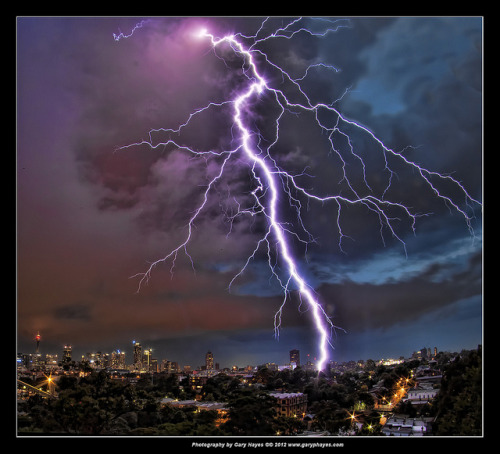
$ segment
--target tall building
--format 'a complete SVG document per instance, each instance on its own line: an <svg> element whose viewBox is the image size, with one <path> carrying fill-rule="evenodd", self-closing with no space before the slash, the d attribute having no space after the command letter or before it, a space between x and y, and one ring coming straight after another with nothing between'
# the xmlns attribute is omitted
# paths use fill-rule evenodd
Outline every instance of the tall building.
<svg viewBox="0 0 500 454"><path fill-rule="evenodd" d="M70 345L65 345L63 349L62 362L65 363L70 363L72 359L72 346Z"/></svg>
<svg viewBox="0 0 500 454"><path fill-rule="evenodd" d="M134 351L133 364L135 369L140 370L141 370L142 366L142 349L141 344L135 341L135 340L133 341L134 347Z"/></svg>
<svg viewBox="0 0 500 454"><path fill-rule="evenodd" d="M126 367L125 356L125 352L118 350L112 352L111 357L111 367L115 369L125 369Z"/></svg>
<svg viewBox="0 0 500 454"><path fill-rule="evenodd" d="M39 351L39 346L41 338L39 331L38 330L36 337L35 335L36 345L36 352L38 355Z"/></svg>
<svg viewBox="0 0 500 454"><path fill-rule="evenodd" d="M99 369L103 367L102 360L102 353L100 352L87 352L86 357L87 360L90 366L91 367L95 369Z"/></svg>
<svg viewBox="0 0 500 454"><path fill-rule="evenodd" d="M142 369L148 372L151 371L152 361L152 349L150 348L144 351L142 366Z"/></svg>
<svg viewBox="0 0 500 454"><path fill-rule="evenodd" d="M56 354L46 354L45 359L45 369L49 371L54 370L58 368L58 355Z"/></svg>
<svg viewBox="0 0 500 454"><path fill-rule="evenodd" d="M205 361L206 369L207 370L213 370L214 368L214 360L212 352L208 351L210 352L207 352Z"/></svg>
<svg viewBox="0 0 500 454"><path fill-rule="evenodd" d="M290 351L290 362L293 366L294 363L296 367L300 366L300 354L299 350L295 349Z"/></svg>

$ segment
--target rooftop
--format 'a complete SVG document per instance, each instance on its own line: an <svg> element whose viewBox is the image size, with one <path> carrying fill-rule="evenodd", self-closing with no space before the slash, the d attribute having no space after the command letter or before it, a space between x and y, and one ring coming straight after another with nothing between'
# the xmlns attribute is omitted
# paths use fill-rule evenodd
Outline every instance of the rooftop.
<svg viewBox="0 0 500 454"><path fill-rule="evenodd" d="M270 392L270 395L279 399L283 399L296 397L300 397L304 395L304 393L284 393L274 392Z"/></svg>

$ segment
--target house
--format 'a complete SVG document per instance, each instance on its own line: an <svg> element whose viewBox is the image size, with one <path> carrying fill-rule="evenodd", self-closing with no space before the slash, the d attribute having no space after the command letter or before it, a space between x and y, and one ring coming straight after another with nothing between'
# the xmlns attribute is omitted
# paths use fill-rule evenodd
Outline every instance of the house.
<svg viewBox="0 0 500 454"><path fill-rule="evenodd" d="M418 387L410 389L407 393L407 397L402 401L411 403L414 405L422 405L427 403L436 397L440 389L435 389L427 387Z"/></svg>
<svg viewBox="0 0 500 454"><path fill-rule="evenodd" d="M433 417L425 417L411 418L406 415L393 415L388 418L381 432L387 436L398 436L402 437L413 436L421 436L428 435L431 429L431 424L434 419Z"/></svg>

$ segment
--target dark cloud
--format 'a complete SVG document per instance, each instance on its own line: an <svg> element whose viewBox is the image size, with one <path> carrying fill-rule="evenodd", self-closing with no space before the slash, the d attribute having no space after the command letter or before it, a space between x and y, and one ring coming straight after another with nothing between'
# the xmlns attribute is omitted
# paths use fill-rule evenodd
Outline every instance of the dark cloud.
<svg viewBox="0 0 500 454"><path fill-rule="evenodd" d="M84 304L75 304L71 305L68 305L56 308L54 311L54 317L59 320L73 320L88 321L92 319L91 310L89 306Z"/></svg>
<svg viewBox="0 0 500 454"><path fill-rule="evenodd" d="M480 253L471 258L466 270L458 272L450 273L451 265L434 263L430 265L420 273L406 280L395 280L379 284L354 282L350 280L345 280L338 284L323 284L318 291L327 307L331 312L337 325L349 331L356 332L379 329L387 330L395 325L414 321L428 313L449 307L460 300L481 294L482 289L481 282Z"/></svg>
<svg viewBox="0 0 500 454"><path fill-rule="evenodd" d="M198 157L184 149L228 151L237 146L229 106L212 106L177 134L162 128L177 128L196 109L228 99L248 79L241 73L242 61L228 46L213 52L207 42L193 41L192 31L201 25L212 28L219 35L237 32L246 43L262 24L261 18L154 18L127 39L115 41L112 33L131 31L140 18L19 18L18 29L18 170L18 209L19 335L29 344L33 331L42 330L54 339L79 343L129 342L134 337L169 343L181 358L189 337L204 348L203 339L230 346L233 359L242 343L239 331L258 349L274 350L274 315L282 302L281 290L269 267L265 243L256 253L245 272L227 289L233 277L240 271L266 229L265 218L247 215L233 218L239 208L251 209L256 185L248 162L234 155L194 225L192 240L175 258L155 267L148 283L136 294L138 278L128 279L186 240L188 221L203 198L208 182L218 173L224 156ZM474 246L467 246L467 223L434 194L414 169L403 166L400 157L386 156L370 136L345 124L332 135L335 151L311 113L277 109L272 96L264 95L247 118L254 129L266 137L258 144L263 150L274 142L275 123L280 117L280 139L270 150L277 163L297 176L297 181L314 193L350 195L353 187L361 196L383 194L393 174L385 200L407 203L416 214L433 213L417 220L415 237L410 223L400 210L389 210L396 233L406 244L406 249L366 206L343 205L309 202L294 193L301 203L303 220L315 243L294 242L292 249L335 323L351 333L397 332L397 326L437 314L449 323L477 312L461 302L481 294L481 214L476 210L473 226L478 237ZM303 82L312 102L332 102L346 117L359 122L408 159L453 176L480 200L482 188L482 24L480 18L354 18L338 22L346 26L320 40L302 32L290 39L265 40L259 45L273 63L283 65L293 78L302 77L308 65L323 62L338 69L314 68ZM284 311L282 343L275 349L287 350L295 337L305 349L314 350L315 335L306 310L293 295ZM259 55L265 75L295 101L304 100L300 92ZM281 208L280 217L304 239L310 239L295 218L296 206ZM258 34L263 38L272 28L285 26L292 18L270 18ZM178 145L122 147L150 139L155 144L173 139ZM320 120L333 129L339 117L323 112ZM363 167L349 145L365 160L368 188L363 181ZM301 24L315 26L324 22L306 19ZM455 189L442 184L448 195L456 197ZM344 177L343 163L350 179L351 188ZM84 333L76 329L84 322L88 328ZM342 132L351 134L351 143Z"/></svg>
<svg viewBox="0 0 500 454"><path fill-rule="evenodd" d="M437 171L447 172L452 168L471 189L479 185L471 178L479 178L481 165L481 147L477 146L481 139L482 105L481 96L482 65L481 24L479 18L399 18L378 34L377 40L364 50L360 57L367 67L366 73L355 76L352 95L343 99L342 107L347 114L366 124L393 148L398 151L410 145L418 147L412 157L418 162L423 162ZM362 101L363 108L356 108L353 100ZM394 39L406 35L407 39Z"/></svg>

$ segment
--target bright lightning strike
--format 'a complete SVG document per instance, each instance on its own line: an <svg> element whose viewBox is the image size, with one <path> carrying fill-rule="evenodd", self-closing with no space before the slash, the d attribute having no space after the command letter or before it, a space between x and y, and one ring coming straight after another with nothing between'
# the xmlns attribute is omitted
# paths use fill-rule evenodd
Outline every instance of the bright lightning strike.
<svg viewBox="0 0 500 454"><path fill-rule="evenodd" d="M152 263L145 272L135 275L140 277L139 288L148 281L154 268L160 263L170 261L173 270L179 252L184 252L194 266L188 247L192 237L194 223L207 205L210 196L216 185L223 176L229 161L243 155L248 163L255 187L251 193L255 205L243 209L239 203L237 213L231 216L231 223L237 216L258 215L265 217L267 228L241 270L234 277L229 286L242 274L261 247L266 247L270 271L283 288L284 300L275 317L275 329L277 335L281 322L281 313L292 289L297 289L301 300L305 301L313 316L314 325L318 335L319 360L317 366L318 370L323 370L328 360L332 331L335 327L315 293L301 273L293 252L292 241L298 240L306 245L315 240L302 221L303 199L310 203L333 203L337 206L336 226L338 230L340 251L345 237L341 227L341 209L350 205L362 205L378 218L383 242L382 230L387 229L394 238L401 243L406 253L405 244L394 228L394 210L409 220L413 232L419 215L401 203L385 199L396 173L390 168L388 156L417 173L429 188L452 209L463 216L472 235L471 217L466 211L480 202L472 198L460 182L450 176L431 171L405 157L403 153L392 150L364 126L343 116L334 106L335 102L325 103L313 103L302 84L312 69L338 72L338 68L322 63L309 65L303 75L295 78L274 62L258 45L283 38L291 41L297 34L307 34L321 40L329 34L351 25L345 20L315 19L316 23L322 26L318 32L301 25L304 21L300 18L292 20L285 26L266 33L268 19L264 20L255 35L231 34L218 38L203 27L194 33L195 38L209 40L216 56L224 60L216 50L223 47L242 61L239 72L247 81L238 92L228 99L211 103L192 112L184 123L175 128L156 129L149 132L149 139L119 148L122 149L145 144L153 149L170 145L200 157L214 156L222 159L218 172L207 184L202 199L189 220L184 240L166 255ZM319 133L328 137L331 153L337 156L342 167L343 181L348 189L344 194L318 195L298 184L298 175L294 175L279 166L272 154L280 139L280 122L285 112L307 112L314 117ZM153 138L160 132L175 138L197 116L212 110L231 107L232 123L231 132L236 144L233 149L217 151L199 151L176 142L173 138L157 142ZM376 144L385 162L384 172L388 175L386 188L380 196L376 196L367 181L365 163L352 144L348 131L353 128ZM266 123L273 129L273 138L266 140L248 119L265 94L280 112ZM339 137L346 143L350 158L360 163L367 195L362 195L351 182L344 153L336 143ZM280 209L287 202L294 210L302 233L308 237L305 241L280 215ZM279 73L282 82L295 90L293 97L265 79L262 66ZM436 182L448 183L461 193L465 201L465 208L441 191ZM279 260L286 270L286 279L279 275L275 266ZM136 29L144 25L144 21L136 26L129 35L114 35L116 41L131 36Z"/></svg>

